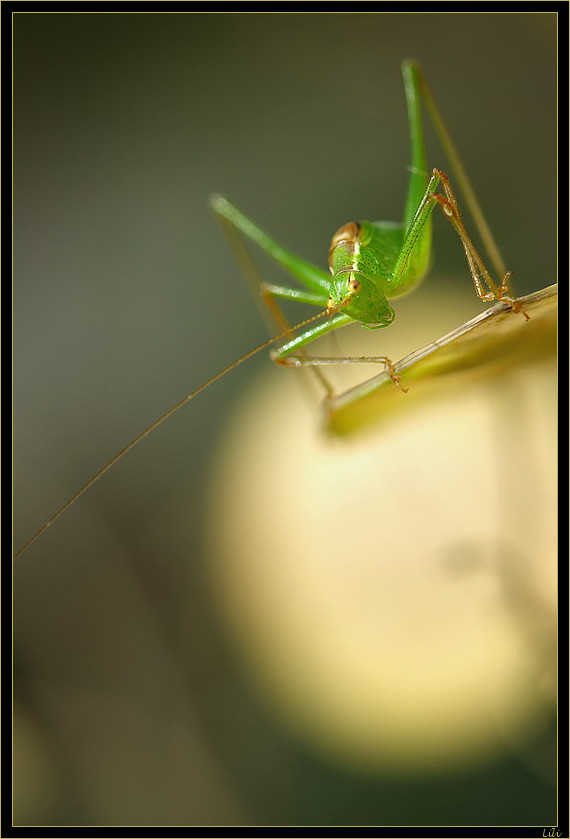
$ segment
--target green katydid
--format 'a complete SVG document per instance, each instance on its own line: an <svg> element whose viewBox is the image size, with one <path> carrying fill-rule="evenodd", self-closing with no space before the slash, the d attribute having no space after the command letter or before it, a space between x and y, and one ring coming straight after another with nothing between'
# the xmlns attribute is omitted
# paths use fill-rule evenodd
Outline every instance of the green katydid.
<svg viewBox="0 0 570 839"><path fill-rule="evenodd" d="M410 131L411 156L410 177L402 223L358 221L343 225L333 236L329 250L329 274L290 253L222 196L212 196L211 205L236 245L235 230L252 241L297 279L303 288L260 284L261 295L282 331L287 324L277 304L278 298L312 304L323 308L329 319L304 331L271 352L272 360L285 365L318 367L328 364L373 362L384 364L394 383L406 392L388 357L328 358L309 356L299 351L322 335L355 321L370 330L390 326L396 314L388 301L413 291L427 274L431 259L431 214L437 203L460 237L477 294L484 301L508 301L515 311L525 313L512 296L509 286L510 278L469 182L419 67L415 62L405 61L402 68ZM485 266L464 226L455 195L446 174L436 168L428 173L422 128L421 99L425 105L456 174L500 281L496 283ZM328 396L332 396L332 389L321 375ZM435 192L438 187L443 188L443 194Z"/></svg>
<svg viewBox="0 0 570 839"><path fill-rule="evenodd" d="M14 556L20 556L105 473L137 444L194 397L258 352L275 345L271 353L273 360L284 366L313 367L330 401L335 393L320 369L324 365L354 363L377 363L383 365L389 377L403 392L407 391L391 360L385 356L347 357L310 356L305 348L321 336L355 321L368 330L388 327L396 316L389 301L416 288L428 271L431 257L431 214L437 204L459 235L478 297L484 301L499 301L515 312L528 316L510 289L508 273L418 64L407 60L402 68L409 123L411 154L410 174L403 219L400 223L359 221L343 225L333 236L329 249L328 272L290 253L222 196L212 196L211 206L240 254L247 270L251 272L253 263L243 245L243 238L252 242L271 257L300 283L297 287L259 283L262 300L280 332L239 358L183 398L123 448L45 523ZM424 144L421 108L423 103L451 166L499 281L495 281L485 266L464 226L455 194L446 174L438 169L428 170ZM277 302L281 299L315 305L320 309L319 313L293 326L289 325Z"/></svg>

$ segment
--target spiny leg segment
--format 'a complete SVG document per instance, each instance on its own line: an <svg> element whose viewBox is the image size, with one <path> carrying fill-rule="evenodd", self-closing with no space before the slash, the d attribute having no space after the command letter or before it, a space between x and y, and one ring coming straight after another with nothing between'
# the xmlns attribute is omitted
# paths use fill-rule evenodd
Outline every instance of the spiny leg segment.
<svg viewBox="0 0 570 839"><path fill-rule="evenodd" d="M482 300L488 302L494 300L509 303L512 307L513 311L522 313L526 319L530 319L512 294L509 283L512 272L505 272L498 287L484 264L469 235L462 220L458 202L447 176L443 171L434 169L433 174L441 182L445 195L433 192L428 195L429 199L438 203L444 215L449 221L458 235L462 243L477 295ZM484 290L483 280L487 284L489 291Z"/></svg>

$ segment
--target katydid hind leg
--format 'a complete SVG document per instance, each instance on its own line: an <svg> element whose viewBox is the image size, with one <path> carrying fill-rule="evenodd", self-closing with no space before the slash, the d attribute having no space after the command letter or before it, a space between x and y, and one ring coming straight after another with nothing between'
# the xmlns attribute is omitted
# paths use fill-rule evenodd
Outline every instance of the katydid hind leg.
<svg viewBox="0 0 570 839"><path fill-rule="evenodd" d="M421 71L414 62L408 61L402 64L402 72L407 109L411 162L409 169L410 174L405 205L403 224L404 231L408 230L420 205L430 178L430 173L427 162L421 107ZM426 241L431 235L431 231L428 223L424 230Z"/></svg>
<svg viewBox="0 0 570 839"><path fill-rule="evenodd" d="M434 170L439 176L445 195L435 193L430 197L440 205L444 215L449 221L460 238L466 257L477 295L482 300L488 302L494 300L510 303L514 312L521 312L528 321L528 316L517 302L510 288L509 280L511 276L510 272L505 272L499 285L495 282L474 245L467 231L463 222L458 202L448 177L445 173L439 170ZM486 291L483 282L488 286Z"/></svg>
<svg viewBox="0 0 570 839"><path fill-rule="evenodd" d="M270 329L282 332L290 329L291 325L278 301L282 299L317 306L323 309L327 309L328 293L328 276L316 267L285 249L236 207L221 196L212 196L211 204L236 256L248 283L260 305L264 317ZM304 288L297 288L272 284L264 281L247 246L246 241L253 242L265 253L272 258L285 270L293 275ZM312 374L316 378L327 397L331 397L335 390L320 368L313 367ZM306 350L299 349L300 356L306 356Z"/></svg>
<svg viewBox="0 0 570 839"><path fill-rule="evenodd" d="M413 75L417 87L431 124L437 136L441 146L450 165L451 171L462 195L466 206L496 275L503 278L499 289L507 290L509 273L482 209L469 177L441 114L430 87L421 68L415 61L404 62L404 67L408 67L408 73Z"/></svg>
<svg viewBox="0 0 570 839"><path fill-rule="evenodd" d="M226 233L239 231L247 240L254 243L302 285L306 290L327 295L329 284L329 279L327 274L312 263L297 256L286 249L234 205L221 195L213 195L210 200L210 204ZM231 242L233 247L236 240L232 235Z"/></svg>

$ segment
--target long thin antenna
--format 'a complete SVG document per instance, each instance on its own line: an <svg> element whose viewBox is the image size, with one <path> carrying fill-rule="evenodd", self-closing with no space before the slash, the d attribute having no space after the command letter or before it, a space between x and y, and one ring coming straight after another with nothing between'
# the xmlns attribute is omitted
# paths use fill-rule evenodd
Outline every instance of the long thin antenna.
<svg viewBox="0 0 570 839"><path fill-rule="evenodd" d="M60 517L112 467L146 437L187 403L211 385L254 355L294 332L325 316L333 313L333 309L329 308L289 328L262 343L233 362L188 394L140 433L115 455L95 474L14 554L14 561L28 550Z"/></svg>
<svg viewBox="0 0 570 839"><path fill-rule="evenodd" d="M487 252L500 280L507 273L504 261L484 215L469 178L454 144L447 130L428 84L420 68L418 67L423 100L434 128L445 153L450 163L456 179Z"/></svg>

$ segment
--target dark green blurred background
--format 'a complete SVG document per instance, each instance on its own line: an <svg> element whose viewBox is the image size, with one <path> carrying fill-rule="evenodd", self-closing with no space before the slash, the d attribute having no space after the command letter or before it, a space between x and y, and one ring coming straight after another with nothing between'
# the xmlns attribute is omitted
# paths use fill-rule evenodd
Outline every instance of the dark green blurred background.
<svg viewBox="0 0 570 839"><path fill-rule="evenodd" d="M221 190L295 252L324 265L330 234L352 218L400 218L405 191L408 139L399 63L408 56L421 60L521 294L555 282L556 14L159 14L16 14L14 18L14 171L15 533L18 546L118 449L180 397L267 336L226 244L206 205L209 193ZM16 737L15 819L18 824L424 824L555 824L555 786L529 770L514 756L459 776L401 781L365 776L330 765L279 729L252 697L219 627L203 572L201 525L209 462L218 430L259 359L234 373L186 409L109 474L15 566ZM457 237L437 218L435 275L469 282ZM185 506L188 527L184 541L168 527L169 511ZM430 164L447 167L430 136Z"/></svg>

